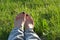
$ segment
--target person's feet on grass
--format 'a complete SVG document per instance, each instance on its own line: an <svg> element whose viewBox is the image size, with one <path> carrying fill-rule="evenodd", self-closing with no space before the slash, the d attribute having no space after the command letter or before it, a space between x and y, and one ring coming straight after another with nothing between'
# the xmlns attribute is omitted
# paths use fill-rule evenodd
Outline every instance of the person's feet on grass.
<svg viewBox="0 0 60 40"><path fill-rule="evenodd" d="M30 29L32 29L32 31L34 27L34 23L32 17L27 14L26 15L26 19L25 26L25 30Z"/></svg>
<svg viewBox="0 0 60 40"><path fill-rule="evenodd" d="M15 28L12 30L8 39L9 40L26 40L24 39L29 40L31 39L34 40L36 39L39 40L41 39L36 35L38 34L35 34L33 30L34 26L34 23L32 17L31 19L31 15L30 17L29 15L24 13L23 11L22 14L21 12L18 16L17 14L14 24ZM24 29L24 25L25 27L25 32Z"/></svg>
<svg viewBox="0 0 60 40"><path fill-rule="evenodd" d="M15 27L23 27L26 20L26 15L23 11L22 13L18 14L16 17L14 24Z"/></svg>

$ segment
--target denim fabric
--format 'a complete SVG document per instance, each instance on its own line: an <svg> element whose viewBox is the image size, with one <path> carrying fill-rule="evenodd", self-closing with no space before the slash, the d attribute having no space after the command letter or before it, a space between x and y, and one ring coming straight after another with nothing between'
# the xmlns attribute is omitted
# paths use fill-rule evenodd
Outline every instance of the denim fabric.
<svg viewBox="0 0 60 40"><path fill-rule="evenodd" d="M36 32L35 34L34 32L32 29L28 29L24 31L21 29L17 27L13 29L10 34L8 40L42 40L37 36Z"/></svg>

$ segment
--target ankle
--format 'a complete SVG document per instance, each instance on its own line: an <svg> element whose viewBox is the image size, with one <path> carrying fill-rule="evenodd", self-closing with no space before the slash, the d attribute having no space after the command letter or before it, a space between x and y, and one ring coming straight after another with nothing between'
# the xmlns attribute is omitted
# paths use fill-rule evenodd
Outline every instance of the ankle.
<svg viewBox="0 0 60 40"><path fill-rule="evenodd" d="M30 25L25 26L25 31L33 31L34 26L32 24L28 24Z"/></svg>
<svg viewBox="0 0 60 40"><path fill-rule="evenodd" d="M28 24L28 28L34 28L34 25L32 24Z"/></svg>

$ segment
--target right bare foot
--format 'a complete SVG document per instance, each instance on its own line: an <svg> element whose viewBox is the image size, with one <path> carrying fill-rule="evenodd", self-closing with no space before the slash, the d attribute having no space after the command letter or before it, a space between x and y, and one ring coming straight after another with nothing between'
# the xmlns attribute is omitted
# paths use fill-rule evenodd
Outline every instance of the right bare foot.
<svg viewBox="0 0 60 40"><path fill-rule="evenodd" d="M32 18L27 14L26 15L26 19L25 26L25 30L31 28L33 29L34 27L34 23Z"/></svg>

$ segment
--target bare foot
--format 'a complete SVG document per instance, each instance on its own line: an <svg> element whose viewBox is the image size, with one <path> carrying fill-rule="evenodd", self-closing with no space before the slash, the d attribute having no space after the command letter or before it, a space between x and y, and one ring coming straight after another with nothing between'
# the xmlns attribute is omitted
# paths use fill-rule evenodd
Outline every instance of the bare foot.
<svg viewBox="0 0 60 40"><path fill-rule="evenodd" d="M34 27L34 23L32 18L27 14L26 15L26 19L25 26L25 30L31 28L33 29Z"/></svg>
<svg viewBox="0 0 60 40"><path fill-rule="evenodd" d="M19 27L24 26L24 24L26 20L26 15L23 11L22 13L18 14L16 17L14 25L15 27Z"/></svg>

